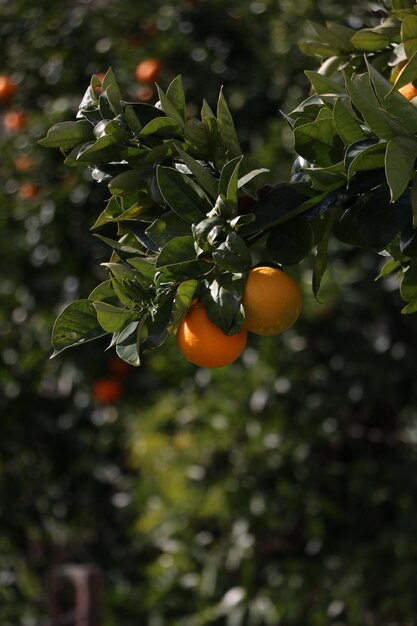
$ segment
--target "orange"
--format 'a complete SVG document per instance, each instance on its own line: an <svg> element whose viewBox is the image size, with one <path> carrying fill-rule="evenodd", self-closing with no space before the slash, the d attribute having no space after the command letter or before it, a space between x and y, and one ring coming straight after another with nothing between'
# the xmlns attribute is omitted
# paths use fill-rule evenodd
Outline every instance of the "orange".
<svg viewBox="0 0 417 626"><path fill-rule="evenodd" d="M413 86L413 82L410 82L402 87L398 90L400 94L402 94L406 99L410 101L414 99L417 95L417 88Z"/></svg>
<svg viewBox="0 0 417 626"><path fill-rule="evenodd" d="M96 401L102 404L113 404L119 399L122 394L123 390L122 383L118 379L112 378L105 378L99 380L94 383L93 388L93 395Z"/></svg>
<svg viewBox="0 0 417 626"><path fill-rule="evenodd" d="M16 169L16 170L20 172L24 172L30 169L32 165L32 160L30 156L26 155L21 155L17 157L16 157L15 161L14 161Z"/></svg>
<svg viewBox="0 0 417 626"><path fill-rule="evenodd" d="M6 130L10 132L16 132L23 129L26 125L26 113L23 111L10 111L4 115L3 123Z"/></svg>
<svg viewBox="0 0 417 626"><path fill-rule="evenodd" d="M204 305L197 301L190 308L177 333L177 341L180 349L187 360L201 367L212 368L222 367L231 363L239 357L245 347L247 331L243 328L234 335L227 336L213 323L208 318Z"/></svg>
<svg viewBox="0 0 417 626"><path fill-rule="evenodd" d="M245 313L245 319L244 326L250 331L257 334L267 336L275 335L284 332L294 324L300 314L302 302L301 292L297 284L289 275L278 269L270 267L258 267L250 270L243 294L242 303Z"/></svg>
<svg viewBox="0 0 417 626"><path fill-rule="evenodd" d="M19 197L23 200L27 200L35 198L38 194L39 192L39 188L35 185L32 183L24 183L20 185L18 192Z"/></svg>
<svg viewBox="0 0 417 626"><path fill-rule="evenodd" d="M6 101L12 97L15 92L16 88L15 84L11 80L7 75L0 75L0 101Z"/></svg>
<svg viewBox="0 0 417 626"><path fill-rule="evenodd" d="M158 59L152 58L147 58L137 65L135 72L136 79L140 82L145 83L151 83L157 80L159 76L161 69L161 63Z"/></svg>

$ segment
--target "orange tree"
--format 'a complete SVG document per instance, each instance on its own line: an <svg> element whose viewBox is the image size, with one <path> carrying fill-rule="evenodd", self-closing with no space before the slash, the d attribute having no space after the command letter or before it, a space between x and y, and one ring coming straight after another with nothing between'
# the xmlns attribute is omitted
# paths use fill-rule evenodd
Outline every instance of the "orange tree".
<svg viewBox="0 0 417 626"><path fill-rule="evenodd" d="M100 562L108 572L120 571L130 513L113 503L114 495L126 488L125 458L122 441L127 427L117 420L119 408L111 405L120 395L121 383L126 391L120 403L148 396L150 388L166 387L188 365L177 362L178 370L160 380L147 366L139 381L114 376L112 356L104 359L93 350L65 355L65 359L49 361L49 336L55 314L72 299L87 294L102 277L98 262L104 258L105 245L88 234L92 216L109 196L106 187L92 182L86 172L70 170L57 162L58 155L35 146L50 124L71 118L90 75L115 65L131 101L141 96L134 74L138 64L148 57L162 60L161 83L166 86L180 68L193 109L203 91L212 102L221 84L225 84L243 146L265 154L265 161L271 169L279 154L279 169L288 170L289 146L283 126L277 126L277 108L291 109L305 85L302 69L306 61L294 46L304 18L326 19L340 15L340 8L329 1L316 6L307 0L294 4L238 3L231 1L148 3L84 0L61 5L20 0L1 5L1 81L0 138L2 150L2 185L0 191L0 246L4 273L0 287L0 396L1 430L0 499L4 504L0 521L0 562L2 581L0 588L0 622L15 624L44 613L41 584L47 566L62 559ZM9 121L25 111L26 127ZM254 129L253 116L264 123ZM361 3L356 2L356 13L360 15ZM345 16L353 9L346 6Z"/></svg>
<svg viewBox="0 0 417 626"><path fill-rule="evenodd" d="M401 294L407 303L403 313L415 312L417 303L415 160L417 156L417 108L397 90L415 80L417 73L417 10L393 1L391 10L381 11L378 26L357 30L329 22L326 28L312 23L312 38L301 45L306 53L326 58L319 71L307 71L313 94L286 116L292 130L297 157L290 182L273 184L267 170L242 153L230 110L221 90L215 112L204 100L199 118L188 116L181 77L172 80L166 92L159 87L157 105L124 101L112 69L101 80L94 75L81 103L76 120L54 125L40 144L63 151L68 166L91 166L93 178L107 183L111 197L92 229L117 228L117 238L98 233L97 237L112 248L112 256L106 265L109 277L86 298L70 304L59 316L52 333L55 355L67 348L109 334L119 356L133 365L140 364L140 351L159 347L170 334L175 334L195 297L204 303L209 318L226 336L239 332L246 317L242 300L248 274L254 264L291 265L299 263L314 249L312 289L316 297L327 265L328 245L334 237L345 244L373 250L388 257L380 276L396 271L401 281Z"/></svg>

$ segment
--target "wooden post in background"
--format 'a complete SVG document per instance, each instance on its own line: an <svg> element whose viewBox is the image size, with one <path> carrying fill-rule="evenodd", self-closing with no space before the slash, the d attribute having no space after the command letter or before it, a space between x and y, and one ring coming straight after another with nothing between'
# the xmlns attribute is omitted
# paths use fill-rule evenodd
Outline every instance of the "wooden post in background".
<svg viewBox="0 0 417 626"><path fill-rule="evenodd" d="M52 568L49 578L51 626L99 626L98 590L99 584L99 573L97 567L90 565L66 564Z"/></svg>

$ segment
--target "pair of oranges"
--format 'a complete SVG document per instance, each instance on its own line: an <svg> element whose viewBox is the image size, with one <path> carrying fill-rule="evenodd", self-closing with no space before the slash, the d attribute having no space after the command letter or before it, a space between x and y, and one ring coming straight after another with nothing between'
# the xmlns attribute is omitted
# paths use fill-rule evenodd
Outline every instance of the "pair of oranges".
<svg viewBox="0 0 417 626"><path fill-rule="evenodd" d="M193 303L177 332L177 341L180 349L186 359L201 367L212 368L222 367L236 360L242 352L246 343L247 331L266 336L272 336L283 332L290 328L296 321L301 311L301 292L297 284L290 276L275 268L262 266L250 270L242 299L242 303L245 313L244 325L239 332L228 337L214 324L209 320L204 305L198 301Z"/></svg>

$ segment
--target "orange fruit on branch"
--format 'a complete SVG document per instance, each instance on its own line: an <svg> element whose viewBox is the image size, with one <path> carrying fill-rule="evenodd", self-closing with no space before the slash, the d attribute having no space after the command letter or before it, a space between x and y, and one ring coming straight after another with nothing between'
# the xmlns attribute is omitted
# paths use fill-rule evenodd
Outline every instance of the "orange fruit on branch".
<svg viewBox="0 0 417 626"><path fill-rule="evenodd" d="M296 282L287 274L279 269L263 266L250 270L243 294L242 303L245 313L245 320L244 325L246 329L256 334L267 336L279 334L287 330L295 323L301 311L302 301L301 292Z"/></svg>
<svg viewBox="0 0 417 626"><path fill-rule="evenodd" d="M185 318L179 327L176 335L179 348L187 360L200 367L213 368L223 367L236 360L242 352L246 343L246 329L242 328L238 333L229 336L224 334L208 317L204 305L200 302L196 301L190 308Z"/></svg>
<svg viewBox="0 0 417 626"><path fill-rule="evenodd" d="M95 382L92 390L94 398L98 403L103 404L113 404L117 402L120 398L123 392L123 388L122 384L118 379L112 378L103 378Z"/></svg>
<svg viewBox="0 0 417 626"><path fill-rule="evenodd" d="M16 132L25 128L27 120L26 113L20 110L18 111L11 111L7 112L4 116L3 123L5 130L12 132Z"/></svg>
<svg viewBox="0 0 417 626"><path fill-rule="evenodd" d="M16 86L12 81L7 75L0 75L0 101L6 101L10 99L14 94L16 90Z"/></svg>
<svg viewBox="0 0 417 626"><path fill-rule="evenodd" d="M136 68L135 73L136 78L139 82L146 83L150 83L154 82L158 79L162 66L161 62L155 58L147 58L138 64Z"/></svg>

